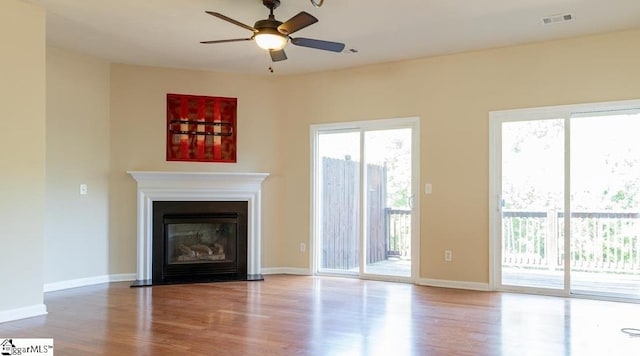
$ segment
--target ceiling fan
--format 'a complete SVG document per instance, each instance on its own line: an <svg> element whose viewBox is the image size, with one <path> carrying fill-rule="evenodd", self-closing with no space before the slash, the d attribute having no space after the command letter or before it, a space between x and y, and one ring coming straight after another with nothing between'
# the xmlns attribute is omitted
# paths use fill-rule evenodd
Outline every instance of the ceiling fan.
<svg viewBox="0 0 640 356"><path fill-rule="evenodd" d="M335 52L343 52L345 45L341 43L321 40L299 37L294 38L289 35L317 22L319 20L307 12L302 11L285 22L281 22L275 19L273 12L280 4L280 0L263 0L263 5L267 7L270 11L269 18L262 20L258 20L253 27L245 24L216 12L206 11L206 13L213 16L253 32L252 36L248 38L242 38L221 40L203 41L199 43L206 44L211 44L255 40L259 47L269 51L271 58L273 62L281 61L287 59L284 48L290 39L293 45Z"/></svg>

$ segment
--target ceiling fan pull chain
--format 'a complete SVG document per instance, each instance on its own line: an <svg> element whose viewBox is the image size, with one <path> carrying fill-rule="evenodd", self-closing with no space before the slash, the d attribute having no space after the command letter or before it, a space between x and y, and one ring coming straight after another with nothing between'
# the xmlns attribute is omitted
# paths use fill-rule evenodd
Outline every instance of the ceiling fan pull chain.
<svg viewBox="0 0 640 356"><path fill-rule="evenodd" d="M312 5L316 7L321 7L323 5L324 1L325 0L311 0Z"/></svg>

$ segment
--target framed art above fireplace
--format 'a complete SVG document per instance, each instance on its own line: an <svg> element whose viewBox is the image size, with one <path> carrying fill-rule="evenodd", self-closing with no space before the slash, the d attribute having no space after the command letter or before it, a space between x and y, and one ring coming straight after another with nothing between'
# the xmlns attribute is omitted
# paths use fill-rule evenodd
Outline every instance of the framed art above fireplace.
<svg viewBox="0 0 640 356"><path fill-rule="evenodd" d="M180 94L167 94L167 115L166 122L167 134L166 161L224 162L231 163L236 163L237 121L237 98L188 95Z"/></svg>

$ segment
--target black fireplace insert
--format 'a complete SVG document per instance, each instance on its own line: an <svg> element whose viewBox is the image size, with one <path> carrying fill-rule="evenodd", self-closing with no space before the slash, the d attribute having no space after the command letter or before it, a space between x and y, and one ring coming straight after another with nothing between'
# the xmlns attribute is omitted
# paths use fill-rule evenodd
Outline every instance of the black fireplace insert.
<svg viewBox="0 0 640 356"><path fill-rule="evenodd" d="M138 283L133 286L241 280L262 280L262 275L247 275L248 205L247 201L154 201L152 217L152 281Z"/></svg>

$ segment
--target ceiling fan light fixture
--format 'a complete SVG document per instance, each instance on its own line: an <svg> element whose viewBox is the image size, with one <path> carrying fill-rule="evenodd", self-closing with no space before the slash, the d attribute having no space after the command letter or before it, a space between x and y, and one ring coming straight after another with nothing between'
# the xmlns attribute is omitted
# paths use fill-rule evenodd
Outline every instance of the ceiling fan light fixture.
<svg viewBox="0 0 640 356"><path fill-rule="evenodd" d="M279 33L280 32L274 31L277 33L270 33L270 31L264 32L266 31L260 31L260 33L256 34L254 38L258 46L263 49L268 50L280 50L284 48L287 44L288 38Z"/></svg>

